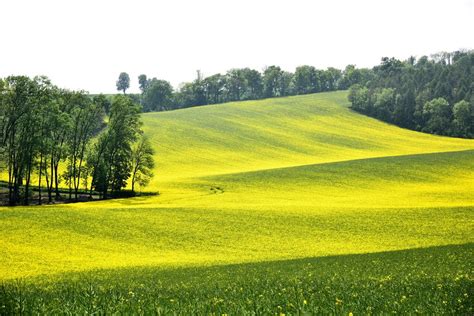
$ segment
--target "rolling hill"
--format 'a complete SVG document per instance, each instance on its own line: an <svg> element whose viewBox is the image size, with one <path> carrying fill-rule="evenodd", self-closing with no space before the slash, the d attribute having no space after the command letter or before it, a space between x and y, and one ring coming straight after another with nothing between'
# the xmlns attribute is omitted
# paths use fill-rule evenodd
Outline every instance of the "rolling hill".
<svg viewBox="0 0 474 316"><path fill-rule="evenodd" d="M20 277L35 285L31 299L57 283L89 279L104 272L100 284L111 284L117 274L124 283L127 275L134 275L129 286L134 288L154 275L160 280L169 272L180 276L191 282L213 282L200 280L200 269L219 269L221 283L229 282L223 274L227 265L281 261L277 269L296 269L292 260L306 258L317 265L327 256L364 254L353 260L380 260L365 254L394 251L394 259L405 255L401 250L431 247L429 251L414 252L415 256L434 256L443 274L428 283L459 276L454 272L471 273L473 268L453 260L443 266L445 251L473 260L474 201L474 141L430 135L402 129L356 113L349 110L346 91L319 94L216 105L143 115L144 130L156 148L155 178L146 190L161 192L158 196L52 206L4 208L0 209L0 279L7 283ZM252 287L252 282L244 278L246 268L242 268L243 287ZM178 289L171 285L161 288L165 293L175 293ZM398 276L408 275L413 266L408 265ZM268 266L251 267L260 271L268 271ZM421 290L426 284L420 278L418 286ZM372 277L360 272L364 281ZM467 286L472 286L472 279L467 278ZM289 272L285 280L293 280Z"/></svg>

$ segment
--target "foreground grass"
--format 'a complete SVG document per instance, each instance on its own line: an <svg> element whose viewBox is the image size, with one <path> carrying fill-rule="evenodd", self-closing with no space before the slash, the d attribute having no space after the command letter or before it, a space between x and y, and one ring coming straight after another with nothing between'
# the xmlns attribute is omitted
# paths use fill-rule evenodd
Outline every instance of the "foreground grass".
<svg viewBox="0 0 474 316"><path fill-rule="evenodd" d="M359 255L351 255L251 264L230 265L204 268L172 269L150 269L140 268L104 271L93 271L86 273L64 275L53 279L43 278L3 283L0 287L0 314L30 313L99 314L121 313L190 315L194 314L221 315L255 315L259 314L278 315L324 314L411 313L436 314L472 314L474 310L473 299L474 279L472 263L474 259L474 244Z"/></svg>

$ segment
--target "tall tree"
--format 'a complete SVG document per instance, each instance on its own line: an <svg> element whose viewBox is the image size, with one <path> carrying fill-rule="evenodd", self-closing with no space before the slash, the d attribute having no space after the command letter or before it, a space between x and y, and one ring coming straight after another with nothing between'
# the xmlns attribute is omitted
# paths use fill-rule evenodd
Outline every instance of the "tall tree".
<svg viewBox="0 0 474 316"><path fill-rule="evenodd" d="M94 133L100 127L103 120L104 110L103 112L102 104L93 102L87 95L82 92L74 92L69 95L69 101L72 105L71 115L72 123L72 128L68 137L68 144L69 149L67 174L69 177L69 183L74 190L75 199L78 200L78 191L80 187L81 179L81 173L83 170L83 164L87 145Z"/></svg>
<svg viewBox="0 0 474 316"><path fill-rule="evenodd" d="M55 89L47 78L42 78L39 85L40 89L38 91L38 104L37 108L38 112L37 129L36 149L39 161L37 162L38 174L38 204L42 204L42 187L43 175L48 175L48 157L53 139L53 130L56 128L55 123L59 114L54 103L54 93Z"/></svg>
<svg viewBox="0 0 474 316"><path fill-rule="evenodd" d="M138 76L138 79L139 87L143 94L144 91L145 92L146 89L148 84L147 76L144 74L142 74Z"/></svg>
<svg viewBox="0 0 474 316"><path fill-rule="evenodd" d="M204 79L203 82L207 104L214 104L226 101L224 94L227 83L227 77L220 74L215 74Z"/></svg>
<svg viewBox="0 0 474 316"><path fill-rule="evenodd" d="M7 169L6 168L7 159L6 150L5 146L4 139L6 124L8 119L7 114L7 108L5 98L6 91L4 79L0 78L0 173Z"/></svg>
<svg viewBox="0 0 474 316"><path fill-rule="evenodd" d="M132 168L131 172L132 182L132 192L135 192L135 184L136 182L142 187L147 185L153 175L152 170L154 167L154 159L153 161L154 150L149 141L145 136L142 136L132 149Z"/></svg>
<svg viewBox="0 0 474 316"><path fill-rule="evenodd" d="M329 91L333 91L338 89L339 88L339 84L342 78L342 74L341 70L331 67L330 67L325 71L325 75L327 90Z"/></svg>
<svg viewBox="0 0 474 316"><path fill-rule="evenodd" d="M293 80L294 80L294 88L296 94L304 94L313 93L318 91L319 85L317 81L316 69L312 66L303 65L305 66L300 66L296 68Z"/></svg>
<svg viewBox="0 0 474 316"><path fill-rule="evenodd" d="M8 168L9 196L9 201L10 205L15 205L20 202L20 189L25 179L28 184L25 191L25 202L28 203L28 190L34 155L34 135L35 121L37 117L34 108L36 103L37 89L37 83L25 76L11 76L6 78L3 102L5 109L2 111L4 116L2 120L2 147L5 147Z"/></svg>
<svg viewBox="0 0 474 316"><path fill-rule="evenodd" d="M289 72L285 71L284 70L281 74L279 82L279 96L285 96L292 95L293 93L293 74Z"/></svg>
<svg viewBox="0 0 474 316"><path fill-rule="evenodd" d="M47 186L49 202L52 202L53 188L55 192L55 199L58 200L60 199L59 187L60 183L59 171L60 171L59 165L62 160L66 159L68 150L68 144L67 140L73 125L72 122L71 113L73 109L73 104L69 100L70 91L59 89L54 89L53 107L50 110L57 114L53 116L51 125L55 127L51 130L51 141L48 155L49 165L48 172L45 173L45 178Z"/></svg>
<svg viewBox="0 0 474 316"><path fill-rule="evenodd" d="M255 70L248 68L244 68L242 71L242 76L245 81L245 86L246 88L243 95L243 99L248 100L254 99L258 99L262 97L263 87L262 78L261 73Z"/></svg>
<svg viewBox="0 0 474 316"><path fill-rule="evenodd" d="M358 111L360 111L364 113L370 113L372 107L371 107L368 90L366 87L359 84L355 84L354 86L353 84L349 90L348 100L352 103L352 108Z"/></svg>
<svg viewBox="0 0 474 316"><path fill-rule="evenodd" d="M454 126L458 135L465 137L474 137L474 104L469 102L465 100L461 100L455 104L453 108Z"/></svg>
<svg viewBox="0 0 474 316"><path fill-rule="evenodd" d="M140 131L140 107L129 98L125 96L115 96L112 101L111 109L107 128L99 137L90 156L89 166L94 166L92 173L92 187L101 192L102 196L106 198L110 190L112 194L119 192L122 188L126 186L126 182L130 175L132 156L132 145L136 140Z"/></svg>
<svg viewBox="0 0 474 316"><path fill-rule="evenodd" d="M430 133L439 134L446 134L450 126L452 113L448 101L443 98L436 98L424 104L423 113L426 117L427 124L424 128L424 130Z"/></svg>
<svg viewBox="0 0 474 316"><path fill-rule="evenodd" d="M119 77L116 83L117 90L123 92L123 94L125 94L127 89L130 87L130 79L129 75L125 72L121 72L123 73L120 73Z"/></svg>
<svg viewBox="0 0 474 316"><path fill-rule="evenodd" d="M280 96L281 80L281 79L283 72L280 67L276 66L269 66L264 70L263 77L264 96L267 97L273 97Z"/></svg>
<svg viewBox="0 0 474 316"><path fill-rule="evenodd" d="M246 84L245 79L243 75L243 71L240 69L232 69L227 72L226 77L226 81L227 101L236 101L240 100L243 94L246 89Z"/></svg>
<svg viewBox="0 0 474 316"><path fill-rule="evenodd" d="M384 88L379 91L373 94L373 108L375 115L383 120L391 122L393 117L393 108L395 104L395 90L391 88Z"/></svg>
<svg viewBox="0 0 474 316"><path fill-rule="evenodd" d="M163 110L167 110L172 103L173 89L170 83L166 81L154 78L148 81L147 86L142 96L143 109L145 112Z"/></svg>

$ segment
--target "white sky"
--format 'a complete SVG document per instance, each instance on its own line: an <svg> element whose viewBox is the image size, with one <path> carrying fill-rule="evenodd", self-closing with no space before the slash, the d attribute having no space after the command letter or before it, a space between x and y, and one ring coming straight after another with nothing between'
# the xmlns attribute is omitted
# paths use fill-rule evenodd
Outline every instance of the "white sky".
<svg viewBox="0 0 474 316"><path fill-rule="evenodd" d="M112 93L116 91L115 82L121 71L129 72L131 79L131 92L138 90L137 76L142 73L170 81L176 87L181 82L194 80L197 68L207 76L236 67L249 67L259 70L268 65L276 64L292 72L297 65L309 64L321 69L331 66L341 68L350 63L362 67L370 67L379 63L381 56L401 58L474 47L474 0L378 0L329 0L325 1L307 0L266 1L260 0L175 0L163 1L141 0L120 1L90 0L0 0L0 77L16 74L36 75L41 74L49 76L57 86L73 89L83 89L92 93Z"/></svg>

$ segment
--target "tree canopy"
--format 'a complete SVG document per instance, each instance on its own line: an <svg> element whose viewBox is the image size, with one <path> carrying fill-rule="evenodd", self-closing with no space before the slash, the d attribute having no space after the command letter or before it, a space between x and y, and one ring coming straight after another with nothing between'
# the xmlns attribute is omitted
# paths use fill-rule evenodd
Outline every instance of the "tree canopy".
<svg viewBox="0 0 474 316"><path fill-rule="evenodd" d="M116 83L117 90L123 92L123 94L125 94L127 89L130 87L130 79L129 75L125 72L121 72L123 73L120 73L119 77Z"/></svg>
<svg viewBox="0 0 474 316"><path fill-rule="evenodd" d="M69 188L69 199L78 200L81 184L86 190L100 192L103 197L116 194L123 189L132 173L132 164L134 156L132 148L142 132L140 118L141 108L129 96L117 95L110 101L103 95L91 96L83 91L70 91L56 87L45 77L11 76L0 80L0 166L8 175L8 199L10 205L29 204L33 195L31 186L36 186L39 205L43 200L42 190L47 191L47 201L61 200L60 189ZM141 164L139 178L152 175ZM33 183L33 175L36 175L37 183ZM104 117L109 112L108 122Z"/></svg>
<svg viewBox="0 0 474 316"><path fill-rule="evenodd" d="M400 126L433 134L474 138L474 51L458 51L450 53L440 53L432 55L431 58L424 56L417 59L412 57L404 61L386 57L382 58L380 65L373 67L371 78L364 83L353 84L350 89L349 98L353 109L363 113Z"/></svg>
<svg viewBox="0 0 474 316"><path fill-rule="evenodd" d="M294 95L346 89L353 83L364 83L370 79L371 70L365 69L358 69L351 65L347 67L345 71L330 67L325 70L319 70L312 66L304 65L296 68L295 73L282 70L279 66L271 65L261 72L248 68L232 68L224 74L217 73L204 78L200 72L194 81L183 83L175 92L168 81L153 78L148 80L145 74L138 76L138 83L142 93L140 97L144 112L153 111L159 111L218 103Z"/></svg>

